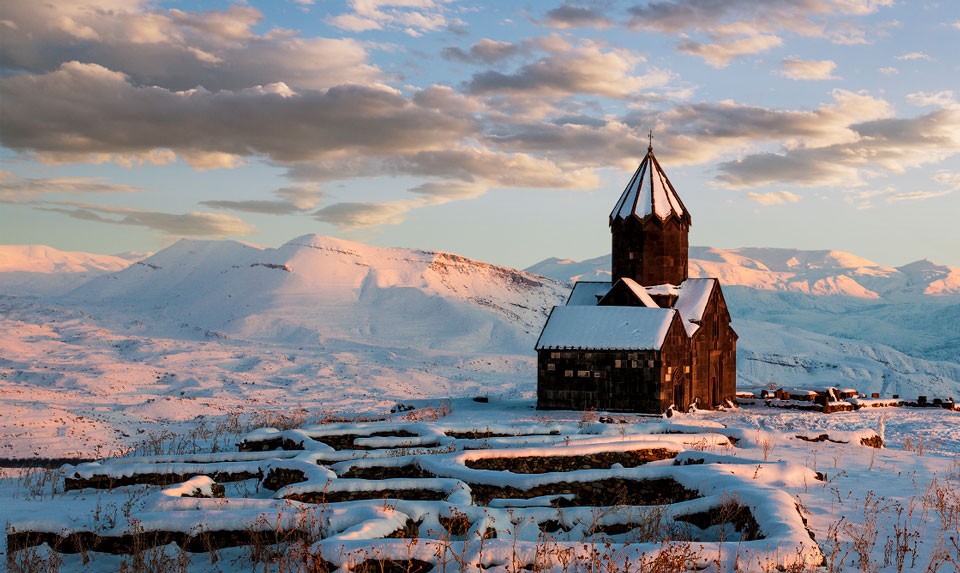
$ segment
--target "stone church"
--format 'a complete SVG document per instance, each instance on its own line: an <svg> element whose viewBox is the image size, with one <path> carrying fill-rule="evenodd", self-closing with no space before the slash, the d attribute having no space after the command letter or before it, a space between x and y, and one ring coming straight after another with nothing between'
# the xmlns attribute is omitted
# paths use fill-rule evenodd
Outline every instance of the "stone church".
<svg viewBox="0 0 960 573"><path fill-rule="evenodd" d="M538 354L537 409L565 409L623 411L659 414L672 406L683 411L692 406L712 408L734 399L736 388L736 334L730 325L731 319L717 278L688 278L688 234L693 219L655 157L651 146L611 212L608 222L612 233L612 282L576 282L565 305L553 308L535 347Z"/></svg>

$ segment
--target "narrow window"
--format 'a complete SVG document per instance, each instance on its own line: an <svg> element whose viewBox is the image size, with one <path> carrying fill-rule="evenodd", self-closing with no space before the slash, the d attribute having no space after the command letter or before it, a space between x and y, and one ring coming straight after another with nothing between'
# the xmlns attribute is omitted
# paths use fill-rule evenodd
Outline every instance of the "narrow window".
<svg viewBox="0 0 960 573"><path fill-rule="evenodd" d="M684 373L685 373L689 374L691 369L690 366L685 366L684 369Z"/></svg>

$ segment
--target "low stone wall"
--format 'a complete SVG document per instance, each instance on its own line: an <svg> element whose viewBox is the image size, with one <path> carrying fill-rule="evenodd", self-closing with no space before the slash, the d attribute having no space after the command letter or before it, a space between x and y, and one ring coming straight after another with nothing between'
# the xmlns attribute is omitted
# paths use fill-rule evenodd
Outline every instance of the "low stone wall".
<svg viewBox="0 0 960 573"><path fill-rule="evenodd" d="M494 458L483 458L465 461L465 465L471 469L507 471L522 474L531 474L596 469L608 469L616 463L626 467L636 467L649 462L675 458L679 453L661 447L620 452L600 452L582 455L531 456Z"/></svg>

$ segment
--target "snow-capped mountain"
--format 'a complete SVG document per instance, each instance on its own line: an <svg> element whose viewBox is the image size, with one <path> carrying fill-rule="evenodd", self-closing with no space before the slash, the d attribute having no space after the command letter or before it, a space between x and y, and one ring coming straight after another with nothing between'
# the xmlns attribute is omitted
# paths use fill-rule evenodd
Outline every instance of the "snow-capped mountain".
<svg viewBox="0 0 960 573"><path fill-rule="evenodd" d="M0 286L18 277L22 291L0 291L0 395L30 396L30 400L0 401L0 437L8 441L10 455L71 453L77 442L58 439L59 432L78 432L80 444L118 446L142 429L173 422L191 424L197 415L218 415L237 408L379 409L406 399L487 394L531 397L536 383L534 344L550 308L564 303L570 287L560 280L438 252L381 248L309 234L272 249L228 241L181 241L139 262L74 254L88 272L56 272L70 265L29 263L26 275L11 263L0 274ZM738 385L840 386L904 396L960 397L960 296L953 295L957 269L922 262L891 270L842 253L762 249L719 250L694 248L694 273L720 276L739 336ZM566 281L573 276L604 280L608 257L578 263L551 259L533 268ZM816 285L837 285L841 295L824 296L831 289ZM82 285L61 296L81 276ZM852 296L860 288L876 295ZM96 268L97 259L114 266ZM57 259L51 254L26 259Z"/></svg>
<svg viewBox="0 0 960 573"><path fill-rule="evenodd" d="M937 264L927 260L921 260L899 267L887 267L842 251L810 251L776 248L745 248L725 250L705 247L690 247L690 274L694 277L717 277L725 285L743 286L761 290L784 291L815 295L837 295L868 299L883 299L906 300L921 295L960 295L960 268ZM525 270L563 281L591 280L609 280L610 259L608 255L581 261L552 258L539 262Z"/></svg>
<svg viewBox="0 0 960 573"><path fill-rule="evenodd" d="M182 324L227 336L286 342L321 344L330 340L342 340L385 347L454 350L469 352L526 353L551 308L567 291L562 283L521 271L477 262L453 254L405 249L382 248L310 234L292 240L278 248L262 248L231 241L182 241L117 273L96 278L67 296L66 300L122 322L133 318L165 331L182 329Z"/></svg>
<svg viewBox="0 0 960 573"><path fill-rule="evenodd" d="M132 262L124 257L76 252L61 251L44 245L0 245L0 292L10 295L47 295L64 293L99 275L122 270Z"/></svg>

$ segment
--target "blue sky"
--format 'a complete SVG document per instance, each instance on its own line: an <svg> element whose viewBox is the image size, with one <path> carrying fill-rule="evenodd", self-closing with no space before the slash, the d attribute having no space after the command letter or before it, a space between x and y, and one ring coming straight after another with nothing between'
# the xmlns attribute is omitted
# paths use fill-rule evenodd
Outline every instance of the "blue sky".
<svg viewBox="0 0 960 573"><path fill-rule="evenodd" d="M321 233L375 244L451 251L485 261L523 267L550 256L584 259L609 252L608 214L647 147L647 132L653 129L655 153L693 216L692 244L720 247L757 246L847 250L884 264L899 265L922 258L960 266L960 13L957 3L883 0L723 0L478 2L434 0L277 1L271 2L96 0L0 3L0 244L44 243L61 249L108 253L157 250L180 237L230 238L273 247L304 233Z"/></svg>

